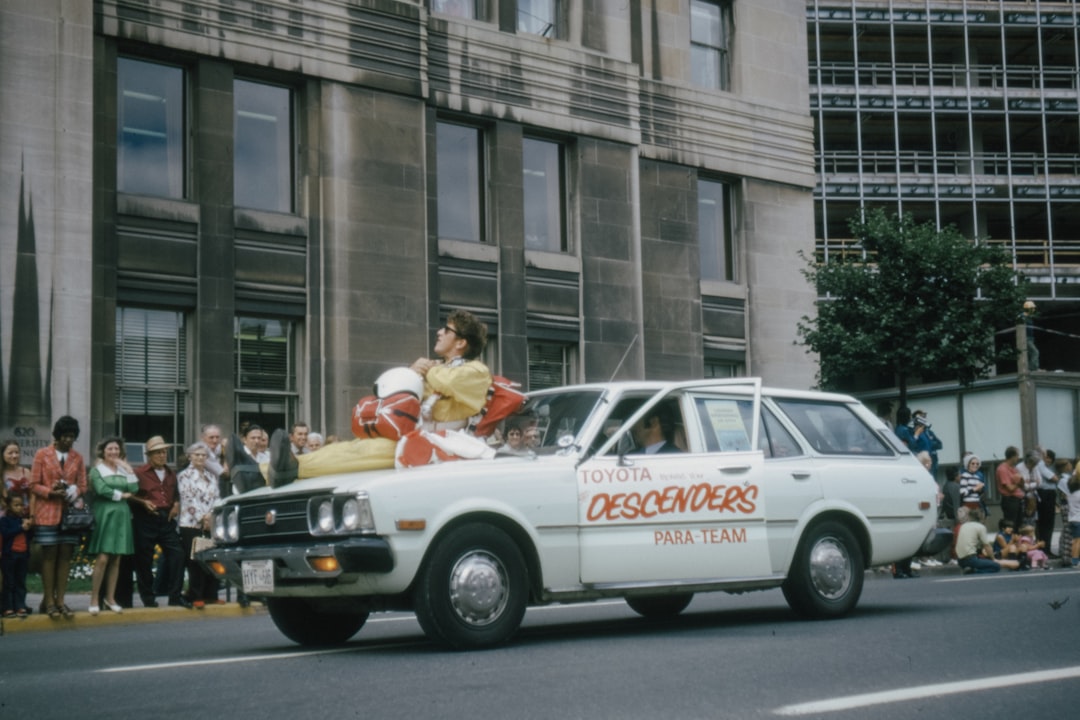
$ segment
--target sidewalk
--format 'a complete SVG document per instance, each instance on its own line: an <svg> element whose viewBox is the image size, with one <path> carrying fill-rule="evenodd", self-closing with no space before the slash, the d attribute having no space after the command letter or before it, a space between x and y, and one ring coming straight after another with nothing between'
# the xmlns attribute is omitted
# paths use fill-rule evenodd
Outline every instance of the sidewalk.
<svg viewBox="0 0 1080 720"><path fill-rule="evenodd" d="M9 634L63 630L75 630L108 625L172 622L249 616L267 611L258 601L245 609L236 602L208 605L203 609L190 609L165 605L165 598L160 598L161 606L157 608L134 607L117 614L103 607L96 617L88 613L90 593L68 593L66 597L67 604L74 612L74 617L53 619L37 612L42 599L42 594L28 594L27 604L34 610L33 614L23 619L13 618L0 618L0 635Z"/></svg>

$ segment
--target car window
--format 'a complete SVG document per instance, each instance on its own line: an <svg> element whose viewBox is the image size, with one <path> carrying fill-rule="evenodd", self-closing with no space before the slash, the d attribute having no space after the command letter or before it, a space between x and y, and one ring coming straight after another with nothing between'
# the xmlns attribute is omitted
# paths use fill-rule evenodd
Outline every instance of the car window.
<svg viewBox="0 0 1080 720"><path fill-rule="evenodd" d="M819 402L803 400L775 399L776 404L790 419L814 449L823 454L892 456L892 451L886 442L857 416L848 405L841 403Z"/></svg>
<svg viewBox="0 0 1080 720"><path fill-rule="evenodd" d="M762 407L762 427L759 433L759 447L764 453L765 458L780 458L802 456L803 452L797 441L768 408Z"/></svg>
<svg viewBox="0 0 1080 720"><path fill-rule="evenodd" d="M699 396L694 398L695 406L700 422L706 445L706 450L710 452L733 452L750 450L750 434L749 426L752 421L753 405L752 400Z"/></svg>

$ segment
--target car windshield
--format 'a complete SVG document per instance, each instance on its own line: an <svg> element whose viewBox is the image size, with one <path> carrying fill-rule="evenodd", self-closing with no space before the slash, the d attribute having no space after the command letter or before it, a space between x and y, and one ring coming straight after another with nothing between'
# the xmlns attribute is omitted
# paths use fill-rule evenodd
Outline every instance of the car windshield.
<svg viewBox="0 0 1080 720"><path fill-rule="evenodd" d="M504 444L499 450L511 452L532 450L538 454L551 454L560 448L560 438L569 438L571 441L563 440L563 444L576 444L578 435L597 406L603 393L598 389L568 391L532 396L523 409L505 420L503 430Z"/></svg>

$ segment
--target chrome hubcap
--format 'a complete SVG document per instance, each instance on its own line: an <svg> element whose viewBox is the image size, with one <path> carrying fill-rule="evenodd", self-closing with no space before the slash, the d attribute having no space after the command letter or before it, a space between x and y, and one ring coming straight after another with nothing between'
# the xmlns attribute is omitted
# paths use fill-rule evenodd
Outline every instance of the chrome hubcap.
<svg viewBox="0 0 1080 720"><path fill-rule="evenodd" d="M840 598L847 592L852 582L853 570L851 560L845 547L834 538L826 537L819 540L812 549L809 559L809 576L816 592L826 599L833 600Z"/></svg>
<svg viewBox="0 0 1080 720"><path fill-rule="evenodd" d="M492 623L500 617L508 602L508 580L506 570L498 558L484 551L472 551L459 559L451 571L449 588L451 605L458 617L470 625L482 626Z"/></svg>

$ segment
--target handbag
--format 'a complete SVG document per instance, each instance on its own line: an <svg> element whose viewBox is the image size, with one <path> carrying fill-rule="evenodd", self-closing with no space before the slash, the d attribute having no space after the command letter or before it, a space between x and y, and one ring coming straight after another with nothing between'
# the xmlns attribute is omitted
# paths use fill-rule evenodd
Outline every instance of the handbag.
<svg viewBox="0 0 1080 720"><path fill-rule="evenodd" d="M60 525L61 532L89 532L93 530L95 523L95 515L89 506L80 498L71 503L65 504Z"/></svg>
<svg viewBox="0 0 1080 720"><path fill-rule="evenodd" d="M190 556L192 560L197 560L197 554L205 550L211 549L215 547L215 541L211 538L197 536L192 539L192 543Z"/></svg>

